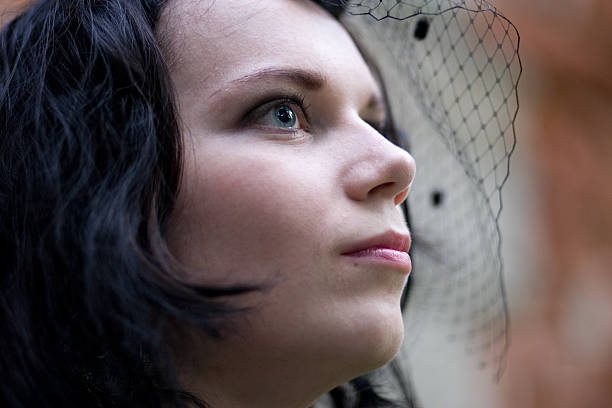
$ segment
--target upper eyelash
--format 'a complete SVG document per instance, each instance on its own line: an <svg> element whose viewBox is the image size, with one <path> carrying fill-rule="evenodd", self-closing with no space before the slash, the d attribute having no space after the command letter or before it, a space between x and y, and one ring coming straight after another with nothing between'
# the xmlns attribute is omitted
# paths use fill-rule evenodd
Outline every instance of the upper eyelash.
<svg viewBox="0 0 612 408"><path fill-rule="evenodd" d="M269 97L264 100L257 103L255 107L248 111L243 120L244 124L247 124L255 119L253 116L267 105L272 106L276 104L288 103L296 105L301 109L307 122L310 122L310 105L306 103L306 97L300 93L296 93L290 95L286 94Z"/></svg>
<svg viewBox="0 0 612 408"><path fill-rule="evenodd" d="M302 111L306 120L309 125L311 114L310 115L311 105L307 104L305 94L299 93L281 94L270 96L259 102L245 115L243 121L245 125L254 120L255 113L267 105L272 106L277 104L288 103L297 105ZM367 121L366 122L382 135L389 140L394 139L394 134L395 130L391 122L387 116L382 122L378 123Z"/></svg>

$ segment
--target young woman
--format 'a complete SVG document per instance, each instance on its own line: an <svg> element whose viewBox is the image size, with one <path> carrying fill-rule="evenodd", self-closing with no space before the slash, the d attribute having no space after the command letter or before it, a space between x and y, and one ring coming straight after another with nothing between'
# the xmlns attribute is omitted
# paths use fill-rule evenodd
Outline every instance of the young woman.
<svg viewBox="0 0 612 408"><path fill-rule="evenodd" d="M377 68L370 64L338 19L340 7L305 0L227 1L152 0L48 1L37 2L5 27L0 38L2 87L0 93L1 209L0 236L3 253L0 346L3 372L11 373L0 386L5 407L112 406L308 407L322 393L390 361L397 352L404 334L400 299L411 269L411 239L402 208L415 174L414 158L383 135L392 127L391 114ZM360 406L392 406L362 381ZM349 404L336 396L336 405Z"/></svg>

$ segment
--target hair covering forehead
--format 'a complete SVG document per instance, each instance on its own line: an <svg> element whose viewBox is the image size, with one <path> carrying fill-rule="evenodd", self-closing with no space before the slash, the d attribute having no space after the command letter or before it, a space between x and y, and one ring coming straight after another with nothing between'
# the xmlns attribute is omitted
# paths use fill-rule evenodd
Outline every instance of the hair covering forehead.
<svg viewBox="0 0 612 408"><path fill-rule="evenodd" d="M509 175L509 161L516 142L514 124L518 108L517 86L522 70L519 54L519 35L512 23L485 0L319 0L320 4L339 17L380 72L401 144L416 158L418 172L408 202L409 223L414 237L413 250L414 269L405 306L406 337L404 350L410 355L419 353L419 345L429 343L431 337L443 337L469 352L479 352L482 367L491 362L496 375L500 375L507 346L508 325L501 257L501 237L498 224L502 205L501 190Z"/></svg>

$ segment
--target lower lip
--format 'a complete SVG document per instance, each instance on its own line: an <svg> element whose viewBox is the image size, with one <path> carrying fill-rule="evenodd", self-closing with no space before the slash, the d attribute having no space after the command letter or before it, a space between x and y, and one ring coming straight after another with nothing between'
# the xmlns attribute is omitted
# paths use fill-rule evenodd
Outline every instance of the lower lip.
<svg viewBox="0 0 612 408"><path fill-rule="evenodd" d="M410 274L412 267L411 258L406 252L385 248L371 248L347 254L343 255L353 258L386 264L397 267L405 273Z"/></svg>

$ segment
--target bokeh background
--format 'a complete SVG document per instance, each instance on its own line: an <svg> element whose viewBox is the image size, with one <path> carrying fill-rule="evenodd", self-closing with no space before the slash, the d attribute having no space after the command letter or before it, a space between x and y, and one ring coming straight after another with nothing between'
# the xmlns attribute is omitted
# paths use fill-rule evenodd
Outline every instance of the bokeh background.
<svg viewBox="0 0 612 408"><path fill-rule="evenodd" d="M605 0L498 0L495 5L516 24L522 36L522 52L525 74L520 89L522 103L518 125L519 149L513 163L515 179L504 194L509 203L505 217L507 270L506 277L509 284L511 313L513 317L512 343L508 357L508 369L500 384L499 407L577 407L602 408L612 406L612 68L612 1Z"/></svg>
<svg viewBox="0 0 612 408"><path fill-rule="evenodd" d="M491 0L492 4L516 25L521 35L521 54L524 71L519 88L520 108L517 123L518 146L511 161L511 177L504 191L504 208L501 219L506 282L511 321L511 340L504 376L495 384L486 372L474 374L469 358L446 354L444 344L433 345L430 352L415 367L414 385L423 408L469 407L532 408L604 408L612 406L612 0Z"/></svg>
<svg viewBox="0 0 612 408"><path fill-rule="evenodd" d="M425 408L461 407L582 408L604 408L612 406L612 0L492 0L492 4L516 25L521 35L521 54L524 70L519 89L520 109L517 121L518 145L511 162L511 176L504 192L504 209L501 218L507 289L511 320L511 341L505 373L496 385L486 375L470 374L469 363L442 361L436 369L441 376L429 371L426 378L415 378L415 387ZM444 354L437 351L427 358L444 360Z"/></svg>
<svg viewBox="0 0 612 408"><path fill-rule="evenodd" d="M519 91L521 104L517 124L518 145L511 163L511 176L504 192L504 210L501 217L505 263L505 274L512 327L506 370L498 384L488 375L465 375L466 361L449 360L441 345L432 345L431 354L422 358L427 369L415 369L414 384L423 408L510 408L604 408L612 406L612 0L492 0L492 4L516 25L521 35L521 53L524 69ZM0 24L14 14L26 0L0 0Z"/></svg>

